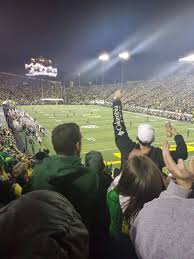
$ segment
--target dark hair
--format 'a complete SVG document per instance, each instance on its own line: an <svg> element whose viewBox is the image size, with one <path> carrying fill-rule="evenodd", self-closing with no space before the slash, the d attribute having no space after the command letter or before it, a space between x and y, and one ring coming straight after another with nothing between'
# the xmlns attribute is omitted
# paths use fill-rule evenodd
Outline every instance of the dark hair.
<svg viewBox="0 0 194 259"><path fill-rule="evenodd" d="M163 190L165 190L165 185L162 177L161 172L157 166L152 160L145 156L134 156L128 160L123 169L121 177L118 184L117 189L120 194L124 196L129 196L130 198L128 206L124 213L126 221L130 224L135 218L146 202L148 202L158 197Z"/></svg>
<svg viewBox="0 0 194 259"><path fill-rule="evenodd" d="M79 126L75 123L65 123L61 125L56 126L52 132L52 142L54 149L58 155L71 155L75 154L76 146L77 142L81 144L81 134Z"/></svg>

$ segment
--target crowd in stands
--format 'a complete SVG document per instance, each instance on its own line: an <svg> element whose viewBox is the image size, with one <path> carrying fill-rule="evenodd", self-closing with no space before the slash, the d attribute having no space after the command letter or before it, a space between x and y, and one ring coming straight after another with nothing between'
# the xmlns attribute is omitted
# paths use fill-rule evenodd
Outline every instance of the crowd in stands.
<svg viewBox="0 0 194 259"><path fill-rule="evenodd" d="M138 259L164 259L168 258L187 259L194 258L193 242L194 238L194 232L192 226L194 222L193 182L194 174L194 162L192 158L187 168L184 163L188 155L184 139L172 126L166 130L174 137L176 144L176 150L170 151L168 143L163 143L163 149L154 147L154 128L148 124L142 124L138 126L137 142L133 141L127 131L122 114L122 103L124 106L126 100L125 91L119 90L114 93L113 110L113 128L115 136L115 142L121 153L121 167L117 176L110 172L106 167L101 153L95 150L95 146L85 157L85 161L81 161L80 155L82 144L82 137L79 126L75 123L66 123L57 126L53 129L51 139L56 155L50 155L47 150L41 150L33 156L28 153L22 153L17 149L12 130L7 127L1 127L0 132L0 232L0 258L42 258L103 259ZM15 121L31 134L35 135L40 133L40 126L26 113L16 108L7 108L6 115L7 120ZM165 165L169 173L167 177L162 171Z"/></svg>
<svg viewBox="0 0 194 259"><path fill-rule="evenodd" d="M13 127L17 130L19 131L20 129L24 131L27 141L29 141L30 144L33 144L35 138L39 143L41 146L42 142L42 137L46 136L45 135L45 128L38 124L36 120L31 117L30 116L28 113L22 110L15 107L13 107L9 109L7 115L13 122Z"/></svg>
<svg viewBox="0 0 194 259"><path fill-rule="evenodd" d="M34 103L42 98L50 98L52 95L52 98L61 98L61 84L58 82L54 82L47 80L43 80L31 78L28 77L11 74L5 73L0 73L0 92L1 90L0 103L1 103L6 100L10 100L17 104L30 104Z"/></svg>
<svg viewBox="0 0 194 259"><path fill-rule="evenodd" d="M122 87L125 91L125 95L123 99L124 108L131 111L166 117L184 121L192 121L193 110L194 106L194 78L193 74L183 73L169 76L163 79L159 79L140 81L130 81L124 84ZM1 90L0 102L7 100L11 100L18 104L26 104L41 103L41 98L63 98L67 104L87 104L97 100L103 100L106 102L111 102L115 91L120 86L116 85L93 85L77 87L79 86L68 87L64 88L60 82L54 82L47 80L43 80L21 76L8 74L4 73L0 73L0 92Z"/></svg>
<svg viewBox="0 0 194 259"><path fill-rule="evenodd" d="M0 126L0 150L2 151L9 152L13 152L14 148L16 148L16 144L13 134L12 134L10 129L5 125L4 126Z"/></svg>

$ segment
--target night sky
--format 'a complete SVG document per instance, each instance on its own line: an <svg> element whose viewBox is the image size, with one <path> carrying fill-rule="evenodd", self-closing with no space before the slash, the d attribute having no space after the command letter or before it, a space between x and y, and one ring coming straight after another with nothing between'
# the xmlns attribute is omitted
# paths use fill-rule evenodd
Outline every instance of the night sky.
<svg viewBox="0 0 194 259"><path fill-rule="evenodd" d="M22 0L4 1L2 0L0 4L0 71L11 72L20 74L24 73L24 61L32 56L45 56L52 57L56 62L60 71L73 78L79 73L84 77L98 78L99 70L99 64L90 68L90 64L94 63L98 56L103 51L108 51L111 55L111 62L117 57L118 53L122 48L131 51L132 55L130 60L125 66L125 80L147 79L151 78L157 72L174 62L180 57L194 51L194 1L184 0L179 1L171 0L133 0L129 1L121 0L116 1L112 0L68 0L56 0L50 1L38 0ZM106 78L107 82L118 81L120 77L120 70L121 64L115 61L115 65L110 68L106 73Z"/></svg>

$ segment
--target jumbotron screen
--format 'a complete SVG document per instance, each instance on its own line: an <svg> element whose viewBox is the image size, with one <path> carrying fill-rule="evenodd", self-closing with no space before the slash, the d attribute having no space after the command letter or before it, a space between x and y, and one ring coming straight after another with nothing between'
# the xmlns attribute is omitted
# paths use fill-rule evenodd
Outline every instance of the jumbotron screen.
<svg viewBox="0 0 194 259"><path fill-rule="evenodd" d="M45 58L41 57L37 57L39 58L32 58L25 64L26 76L43 76L56 77L57 75L57 69L53 64L52 60L50 59Z"/></svg>

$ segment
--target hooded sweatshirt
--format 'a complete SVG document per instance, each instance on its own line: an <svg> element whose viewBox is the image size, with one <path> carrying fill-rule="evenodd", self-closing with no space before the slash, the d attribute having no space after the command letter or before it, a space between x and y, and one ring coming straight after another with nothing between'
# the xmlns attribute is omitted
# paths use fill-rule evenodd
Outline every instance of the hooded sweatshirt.
<svg viewBox="0 0 194 259"><path fill-rule="evenodd" d="M93 209L97 195L98 190L99 182L98 176L95 171L85 167L82 165L80 157L76 155L63 157L63 156L56 155L45 159L42 163L36 166L33 171L30 186L31 191L38 190L52 190L60 193L69 199L69 200L80 214L83 219L85 224L88 225L92 217Z"/></svg>
<svg viewBox="0 0 194 259"><path fill-rule="evenodd" d="M130 234L132 242L134 243L135 249L139 259L194 259L194 232L193 228L194 224L194 199L187 199L190 197L191 191L171 181L167 189L161 193L159 197L145 204L132 225L130 229Z"/></svg>

